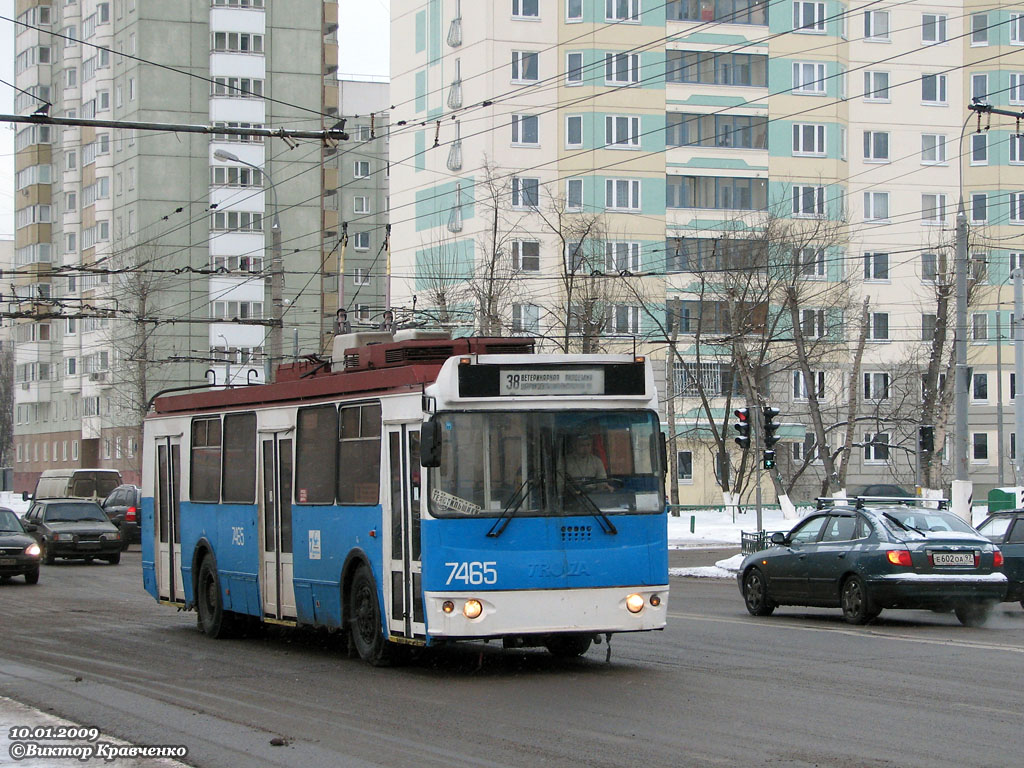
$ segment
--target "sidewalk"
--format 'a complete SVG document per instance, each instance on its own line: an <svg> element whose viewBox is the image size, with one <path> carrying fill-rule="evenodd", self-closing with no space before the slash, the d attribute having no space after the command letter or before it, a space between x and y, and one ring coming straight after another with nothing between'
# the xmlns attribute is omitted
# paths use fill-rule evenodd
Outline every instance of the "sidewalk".
<svg viewBox="0 0 1024 768"><path fill-rule="evenodd" d="M28 733L38 733L37 729L51 733L56 729L74 729L78 725L7 698L0 695L0 766L18 766L22 768L56 768L60 766L84 766L88 768L110 767L115 768L187 768L186 764L175 759L159 757L120 757L113 759L102 757L90 757L84 760L76 755L95 754L104 749L108 755L120 748L132 749L129 743L100 733L90 740L88 733L84 737L64 739L11 738L13 728L26 729ZM17 755L30 752L34 746L66 748L64 755L57 753L52 756L15 759Z"/></svg>

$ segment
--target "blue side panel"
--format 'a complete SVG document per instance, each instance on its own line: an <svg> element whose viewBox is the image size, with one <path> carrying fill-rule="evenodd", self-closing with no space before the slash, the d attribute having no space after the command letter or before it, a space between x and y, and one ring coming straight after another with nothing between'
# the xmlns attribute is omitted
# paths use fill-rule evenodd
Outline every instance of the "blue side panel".
<svg viewBox="0 0 1024 768"><path fill-rule="evenodd" d="M606 534L598 521L590 516L547 518L513 518L499 538L487 537L495 519L451 519L422 521L423 563L423 583L425 591L463 590L470 585L479 590L518 590L660 585L668 583L667 516L661 514L610 516L619 533ZM472 583L470 573L446 564L477 563L493 563L494 583Z"/></svg>
<svg viewBox="0 0 1024 768"><path fill-rule="evenodd" d="M155 570L154 501L152 497L142 497L141 502L141 536L143 581L145 589L154 599L158 599L158 590Z"/></svg>
<svg viewBox="0 0 1024 768"><path fill-rule="evenodd" d="M180 509L181 524L182 578L185 595L193 595L192 561L196 546L201 539L209 541L215 555L222 588L225 609L244 614L261 616L261 605L257 577L259 566L259 532L257 528L257 505L229 504L207 504L182 501Z"/></svg>
<svg viewBox="0 0 1024 768"><path fill-rule="evenodd" d="M351 551L355 549L361 550L369 560L383 606L383 567L381 517L381 507L333 506L315 506L294 504L292 508L293 551L293 578L299 622L338 628L342 622L341 587L342 570Z"/></svg>

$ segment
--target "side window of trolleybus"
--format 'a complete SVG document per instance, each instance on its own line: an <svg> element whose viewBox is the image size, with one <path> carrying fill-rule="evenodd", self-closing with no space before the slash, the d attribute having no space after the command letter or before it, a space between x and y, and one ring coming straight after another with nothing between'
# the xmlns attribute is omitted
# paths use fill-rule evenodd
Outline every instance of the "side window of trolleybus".
<svg viewBox="0 0 1024 768"><path fill-rule="evenodd" d="M606 513L657 513L663 509L664 497L658 447L658 424L652 411L477 412L436 414L441 434L441 462L431 473L430 510L437 517L496 516L514 509L517 516L547 516L590 513L594 504Z"/></svg>

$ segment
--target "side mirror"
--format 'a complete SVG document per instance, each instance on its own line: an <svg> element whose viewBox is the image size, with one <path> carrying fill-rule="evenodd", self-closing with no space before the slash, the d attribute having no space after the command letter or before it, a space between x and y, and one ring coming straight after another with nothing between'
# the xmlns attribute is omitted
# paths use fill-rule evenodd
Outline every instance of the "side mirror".
<svg viewBox="0 0 1024 768"><path fill-rule="evenodd" d="M440 466L441 450L441 436L440 425L435 418L431 419L423 424L421 428L420 457L420 465L425 468L435 468Z"/></svg>
<svg viewBox="0 0 1024 768"><path fill-rule="evenodd" d="M775 545L785 545L787 542L787 538L785 533L779 532L773 532L770 538L770 542Z"/></svg>
<svg viewBox="0 0 1024 768"><path fill-rule="evenodd" d="M23 527L26 532L30 533L34 532L38 530L38 526L33 523L23 523Z"/></svg>
<svg viewBox="0 0 1024 768"><path fill-rule="evenodd" d="M31 499L31 495L27 491L23 491L22 494L22 500L24 501L28 501Z"/></svg>
<svg viewBox="0 0 1024 768"><path fill-rule="evenodd" d="M663 432L659 431L659 452L663 475L668 472L669 465L667 453L667 435Z"/></svg>

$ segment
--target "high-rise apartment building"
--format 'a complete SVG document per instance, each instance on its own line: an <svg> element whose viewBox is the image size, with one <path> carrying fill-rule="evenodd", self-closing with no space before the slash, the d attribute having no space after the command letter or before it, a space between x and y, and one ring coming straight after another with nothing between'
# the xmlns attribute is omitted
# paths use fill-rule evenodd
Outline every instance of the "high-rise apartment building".
<svg viewBox="0 0 1024 768"><path fill-rule="evenodd" d="M109 466L121 469L127 481L138 481L139 429L149 399L163 388L203 383L264 382L269 368L268 321L280 314L283 358L322 351L338 305L322 298L335 242L325 204L324 159L338 150L312 142L289 143L280 139L101 128L20 125L16 139L16 309L37 314L18 321L12 331L16 346L15 487L30 490L42 468L69 466ZM154 0L19 0L16 45L16 112L27 115L43 107L51 115L165 123L321 130L337 122L337 3L320 0L186 0L171 3ZM272 228L279 225L282 258L278 269L270 249ZM283 287L280 310L272 307L271 285L276 271Z"/></svg>
<svg viewBox="0 0 1024 768"><path fill-rule="evenodd" d="M966 106L975 95L995 105L1024 105L1024 72L1012 56L1024 42L1024 12L1004 3L924 3L756 2L752 0L490 0L481 3L392 1L392 303L405 317L447 325L460 332L532 334L549 350L636 350L661 360L663 391L678 438L677 473L684 503L719 503L718 477L741 460L732 445L730 409L744 405L747 392L783 411L778 460L784 489L806 499L820 492L823 472L809 409L818 400L830 449L848 444L846 486L895 481L910 489L917 480L917 428L925 418L937 424L938 451L951 431L952 266L957 203L963 197L971 225L971 476L983 489L997 483L997 465L1012 449L996 444L995 304L1015 258L1016 226L1024 223L1012 166L1024 161L1013 120L975 121ZM932 482L950 478L949 448L933 462ZM1001 334L1008 337L1010 290L1001 291ZM1001 373L1004 403L1014 388L1008 370ZM731 458L715 448L713 420ZM795 337L804 341L806 366L799 363ZM930 389L942 393L925 417Z"/></svg>

